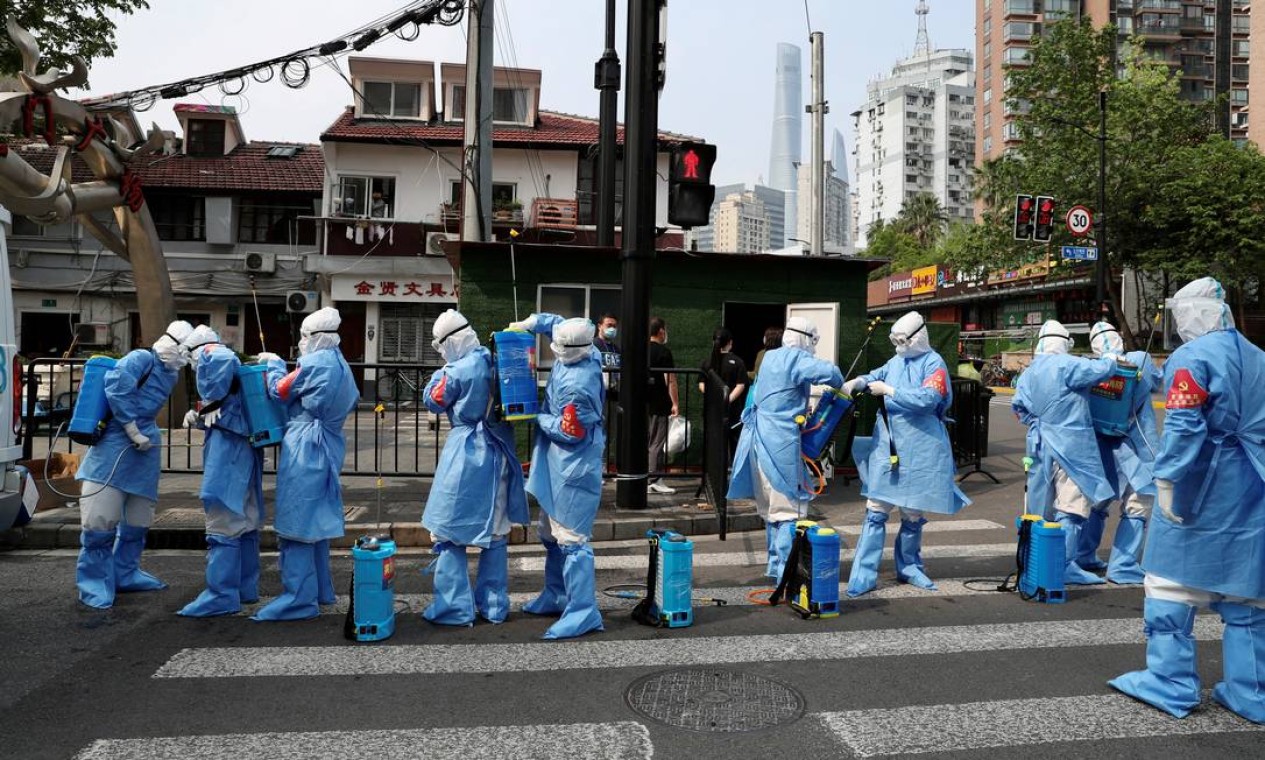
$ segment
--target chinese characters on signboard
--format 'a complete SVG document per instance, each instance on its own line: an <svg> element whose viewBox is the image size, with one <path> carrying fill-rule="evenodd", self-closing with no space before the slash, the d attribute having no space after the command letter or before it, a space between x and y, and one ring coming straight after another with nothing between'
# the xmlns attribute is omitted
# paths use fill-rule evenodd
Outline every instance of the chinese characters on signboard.
<svg viewBox="0 0 1265 760"><path fill-rule="evenodd" d="M449 275L424 275L412 277L372 276L333 276L332 281L332 293L334 301L371 301L439 303L457 303L460 288Z"/></svg>

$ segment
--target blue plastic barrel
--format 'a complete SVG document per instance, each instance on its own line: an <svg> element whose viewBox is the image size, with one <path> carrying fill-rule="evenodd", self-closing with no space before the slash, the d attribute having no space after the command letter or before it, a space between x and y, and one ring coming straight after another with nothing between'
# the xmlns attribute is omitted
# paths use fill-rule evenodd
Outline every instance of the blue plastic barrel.
<svg viewBox="0 0 1265 760"><path fill-rule="evenodd" d="M533 420L538 414L538 392L535 373L536 365L536 342L533 334L519 331L500 331L493 334L496 362L496 374L498 383L502 418L509 421Z"/></svg>
<svg viewBox="0 0 1265 760"><path fill-rule="evenodd" d="M268 369L266 364L250 364L239 367L237 374L247 423L250 429L249 439L254 447L261 448L279 445L282 441L287 417L284 406L268 395L266 374Z"/></svg>
<svg viewBox="0 0 1265 760"><path fill-rule="evenodd" d="M396 543L388 538L361 536L352 549L353 567L353 591L350 603L355 639L359 641L378 641L386 639L393 635L395 624L394 593Z"/></svg>
<svg viewBox="0 0 1265 760"><path fill-rule="evenodd" d="M1131 364L1120 362L1117 366L1117 372L1107 379L1090 390L1090 410L1096 432L1106 436L1122 437L1127 435L1131 423L1134 392L1140 376L1140 369Z"/></svg>
<svg viewBox="0 0 1265 760"><path fill-rule="evenodd" d="M1027 514L1016 518L1016 526L1020 529L1021 543L1025 522L1030 523L1026 546L1019 547L1025 564L1019 580L1019 588L1023 596L1030 600L1048 603L1062 603L1066 601L1064 574L1066 561L1065 539L1062 527L1059 523L1044 520L1039 515Z"/></svg>
<svg viewBox="0 0 1265 760"><path fill-rule="evenodd" d="M692 624L692 567L693 545L689 539L674 531L667 530L660 533L657 546L659 553L654 593L655 608L652 612L668 628L685 627Z"/></svg>
<svg viewBox="0 0 1265 760"><path fill-rule="evenodd" d="M802 453L810 459L817 460L833 436L839 423L852 408L852 400L840 390L831 388L823 393L812 415L805 424L801 436Z"/></svg>
<svg viewBox="0 0 1265 760"><path fill-rule="evenodd" d="M75 442L90 446L98 442L104 431L110 415L110 410L105 389L105 374L115 367L117 362L114 358L98 355L90 358L85 364L68 430L69 437Z"/></svg>

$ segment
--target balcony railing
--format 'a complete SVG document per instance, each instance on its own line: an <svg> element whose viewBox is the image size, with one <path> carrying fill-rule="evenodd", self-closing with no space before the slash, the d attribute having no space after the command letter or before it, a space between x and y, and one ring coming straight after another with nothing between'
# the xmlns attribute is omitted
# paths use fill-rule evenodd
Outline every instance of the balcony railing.
<svg viewBox="0 0 1265 760"><path fill-rule="evenodd" d="M1136 0L1135 5L1137 11L1156 11L1163 12L1167 11L1176 12L1180 12L1182 8L1182 4L1181 0Z"/></svg>
<svg viewBox="0 0 1265 760"><path fill-rule="evenodd" d="M1040 12L1041 4L1038 0L1006 0L1005 9L1006 15L1020 15L1035 16Z"/></svg>
<svg viewBox="0 0 1265 760"><path fill-rule="evenodd" d="M530 226L542 228L568 229L575 228L578 223L578 202L573 199L535 198L532 204Z"/></svg>

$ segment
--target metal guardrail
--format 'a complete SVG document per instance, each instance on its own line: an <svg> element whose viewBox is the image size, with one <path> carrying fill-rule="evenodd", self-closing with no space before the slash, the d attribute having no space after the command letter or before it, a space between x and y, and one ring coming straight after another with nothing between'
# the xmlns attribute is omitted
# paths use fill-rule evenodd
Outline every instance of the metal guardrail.
<svg viewBox="0 0 1265 760"><path fill-rule="evenodd" d="M420 400L428 380L443 365L350 363L354 376L361 379L361 402L344 424L347 447L342 476L432 477L450 425L445 415L431 414ZM84 448L64 435L57 437L58 430L71 416L87 359L39 358L29 361L23 371L26 388L22 426L23 459L40 457L53 449L72 452ZM161 448L164 473L193 474L202 472L202 432L182 429L183 413L198 400L192 373L184 370L158 420L163 436ZM702 394L697 387L703 373L698 369L660 369L677 375L680 411L695 431L688 450L668 460L666 468L653 476L703 481L705 467L703 437L697 434L705 423ZM604 476L615 478L619 408L617 399L607 393L605 418L608 434L604 458ZM526 464L530 459L536 428L532 423L514 423L520 461ZM276 448L265 454L265 472L276 473ZM547 378L548 368L539 369L541 379ZM380 403L383 412L374 411Z"/></svg>

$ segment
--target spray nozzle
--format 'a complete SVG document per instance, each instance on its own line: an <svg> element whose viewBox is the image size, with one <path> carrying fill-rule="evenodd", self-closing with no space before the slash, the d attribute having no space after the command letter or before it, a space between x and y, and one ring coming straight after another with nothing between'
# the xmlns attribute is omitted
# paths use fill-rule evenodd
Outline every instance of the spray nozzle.
<svg viewBox="0 0 1265 760"><path fill-rule="evenodd" d="M1025 473L1029 471L1034 464L1033 458L1029 456L1023 456L1022 461Z"/></svg>

